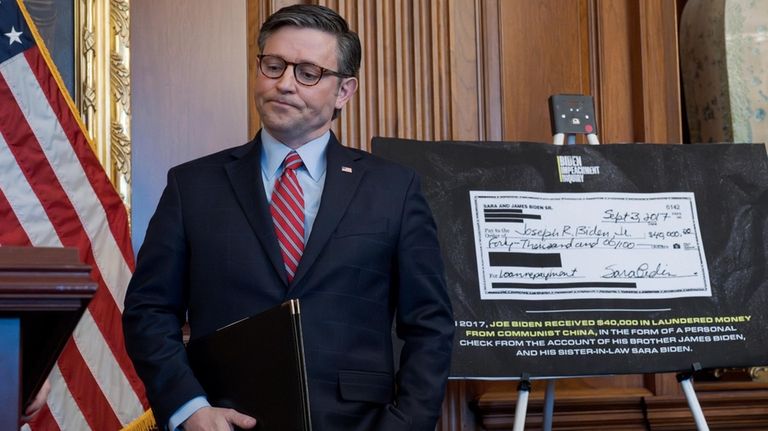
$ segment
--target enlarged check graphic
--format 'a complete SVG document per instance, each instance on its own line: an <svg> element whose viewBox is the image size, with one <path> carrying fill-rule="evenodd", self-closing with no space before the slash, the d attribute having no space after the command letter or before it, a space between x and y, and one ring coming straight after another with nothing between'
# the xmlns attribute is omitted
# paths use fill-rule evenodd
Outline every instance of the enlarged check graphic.
<svg viewBox="0 0 768 431"><path fill-rule="evenodd" d="M693 193L550 193L495 191L470 191L471 206L481 299L547 300L598 298L644 299L711 296L709 278Z"/></svg>

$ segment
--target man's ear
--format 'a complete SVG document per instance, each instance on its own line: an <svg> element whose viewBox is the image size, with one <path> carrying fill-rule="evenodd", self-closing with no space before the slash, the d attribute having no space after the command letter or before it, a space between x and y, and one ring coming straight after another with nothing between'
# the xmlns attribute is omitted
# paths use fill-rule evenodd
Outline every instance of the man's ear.
<svg viewBox="0 0 768 431"><path fill-rule="evenodd" d="M358 82L357 78L353 77L349 77L345 78L342 78L342 82L340 83L336 101L335 106L336 109L341 109L348 101L356 91L358 86Z"/></svg>

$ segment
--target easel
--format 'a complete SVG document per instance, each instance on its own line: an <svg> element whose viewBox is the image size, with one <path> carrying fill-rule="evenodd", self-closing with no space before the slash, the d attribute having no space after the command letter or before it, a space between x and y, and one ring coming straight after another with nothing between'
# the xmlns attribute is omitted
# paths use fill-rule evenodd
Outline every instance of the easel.
<svg viewBox="0 0 768 431"><path fill-rule="evenodd" d="M513 428L513 431L523 431L526 417L528 400L531 387L530 377L528 373L523 373L518 388L518 397L516 405ZM551 431L552 427L552 421L554 409L554 399L555 379L548 379L545 397L543 420L543 430L547 431Z"/></svg>
<svg viewBox="0 0 768 431"><path fill-rule="evenodd" d="M692 365L691 370L686 372L677 374L677 379L681 386L692 414L698 431L709 431L709 429L704 416L692 384L693 378L693 374L697 371L701 370L701 365L697 362Z"/></svg>
<svg viewBox="0 0 768 431"><path fill-rule="evenodd" d="M677 374L677 380L680 384L693 417L698 431L710 431L692 384L693 380L693 374L697 371L701 370L701 366L698 362L693 364L690 370L685 372L681 372ZM524 429L528 402L531 385L531 376L527 373L523 373L518 387L518 396L515 411L513 431L523 431ZM544 403L542 429L545 431L552 431L552 427L554 408L555 386L555 379L548 379Z"/></svg>
<svg viewBox="0 0 768 431"><path fill-rule="evenodd" d="M596 120L594 113L594 104L591 96L562 94L550 96L549 100L550 116L554 145L562 146L567 140L567 145L576 145L576 134L585 134L590 145L600 145L597 137ZM531 386L529 373L523 373L518 388L518 398L515 411L515 417L513 431L523 431L525 422L529 394ZM543 431L551 431L554 409L555 379L548 379L545 395L543 417Z"/></svg>
<svg viewBox="0 0 768 431"><path fill-rule="evenodd" d="M550 114L554 145L562 145L567 141L567 145L576 145L576 134L585 134L590 145L599 145L597 134L593 100L590 96L576 95L554 95L549 98ZM709 429L693 387L692 380L694 372L699 371L701 367L699 363L693 363L690 371L677 373L677 379L681 386L694 419L698 431L709 431ZM531 376L527 373L523 373L518 387L518 397L516 405L513 431L524 431L528 400L531 387ZM544 403L542 430L551 431L554 411L555 379L548 379Z"/></svg>

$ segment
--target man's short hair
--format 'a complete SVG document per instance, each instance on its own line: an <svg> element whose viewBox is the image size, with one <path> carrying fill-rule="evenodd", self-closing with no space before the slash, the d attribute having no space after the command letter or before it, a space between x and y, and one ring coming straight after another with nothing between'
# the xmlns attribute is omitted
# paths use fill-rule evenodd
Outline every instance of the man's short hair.
<svg viewBox="0 0 768 431"><path fill-rule="evenodd" d="M315 29L334 35L337 40L338 73L356 77L361 63L361 46L357 33L350 30L346 21L332 9L318 5L297 4L282 8L267 18L260 30L258 38L259 51L263 53L267 39L280 28L287 26Z"/></svg>

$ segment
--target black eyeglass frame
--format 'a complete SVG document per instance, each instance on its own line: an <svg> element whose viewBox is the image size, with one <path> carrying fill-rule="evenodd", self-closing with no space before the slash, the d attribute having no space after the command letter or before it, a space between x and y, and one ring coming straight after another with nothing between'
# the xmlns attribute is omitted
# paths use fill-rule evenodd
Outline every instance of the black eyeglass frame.
<svg viewBox="0 0 768 431"><path fill-rule="evenodd" d="M306 62L296 63L288 61L281 57L276 55L264 54L259 54L257 57L259 61L259 71L266 77L272 79L279 79L283 76L289 65L294 67L293 68L294 79L300 84L309 87L317 85L321 81L324 76L329 75L336 76L342 78L351 78L353 75L344 74L312 63ZM320 70L320 74L317 80L311 84L304 83L299 77L297 71L300 66L310 66L318 68ZM262 68L264 58L272 58L277 59L283 62L285 66L279 75L273 77L267 74Z"/></svg>

